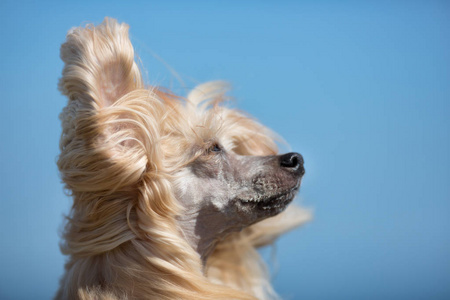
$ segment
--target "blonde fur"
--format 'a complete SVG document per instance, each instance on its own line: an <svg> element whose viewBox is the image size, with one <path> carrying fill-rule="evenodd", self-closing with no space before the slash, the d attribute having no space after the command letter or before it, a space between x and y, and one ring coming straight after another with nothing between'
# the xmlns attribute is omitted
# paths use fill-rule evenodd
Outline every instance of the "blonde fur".
<svg viewBox="0 0 450 300"><path fill-rule="evenodd" d="M199 255L185 239L176 218L183 213L183 208L174 196L173 186L178 170L193 161L214 136L220 135L226 147L242 155L269 155L277 152L272 133L257 122L240 112L221 106L226 88L222 83L215 82L200 86L192 91L185 100L161 89L145 86L134 58L134 51L128 37L128 26L106 17L100 26L89 25L71 30L61 48L61 57L65 64L59 85L60 91L70 99L60 116L63 130L60 143L61 152L58 163L62 178L73 199L73 205L65 226L61 248L68 259L56 299L270 299L277 297L268 283L267 272L255 248L272 242L278 235L308 220L309 213L293 206L280 215L255 224L220 241L204 265Z"/></svg>

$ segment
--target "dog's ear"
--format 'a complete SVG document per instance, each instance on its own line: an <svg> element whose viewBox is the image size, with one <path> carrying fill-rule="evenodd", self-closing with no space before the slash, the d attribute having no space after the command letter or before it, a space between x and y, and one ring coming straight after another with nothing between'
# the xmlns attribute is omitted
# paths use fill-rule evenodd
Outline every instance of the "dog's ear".
<svg viewBox="0 0 450 300"><path fill-rule="evenodd" d="M84 27L74 28L69 31L65 42L61 48L61 58L65 64L62 77L59 83L60 90L72 100L77 99L97 110L111 105L123 96L129 92L143 87L141 75L138 67L134 60L134 51L128 36L128 24L119 24L116 20L106 17L102 24L98 26L88 25Z"/></svg>
<svg viewBox="0 0 450 300"><path fill-rule="evenodd" d="M161 169L158 164L161 160L158 145L160 120L166 109L165 103L151 90L145 89L139 69L134 59L134 51L128 36L128 25L118 23L113 19L105 18L104 22L98 26L88 25L70 30L65 43L61 46L61 57L65 64L59 84L61 92L68 96L69 100L60 117L63 129L60 143L61 153L58 163L63 179L72 191L110 190L128 188L142 178L142 174L147 171Z"/></svg>

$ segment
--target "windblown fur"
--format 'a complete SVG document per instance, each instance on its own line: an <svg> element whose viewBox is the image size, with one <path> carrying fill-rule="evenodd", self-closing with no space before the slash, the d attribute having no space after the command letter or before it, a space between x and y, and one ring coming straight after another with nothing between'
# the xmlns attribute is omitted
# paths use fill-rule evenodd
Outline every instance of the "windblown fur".
<svg viewBox="0 0 450 300"><path fill-rule="evenodd" d="M272 299L277 297L270 286L266 269L255 248L271 243L281 234L308 220L310 214L292 204L282 213L228 232L220 236L203 252L193 246L186 225L196 221L186 220L189 203L179 195L188 195L191 182L185 171L199 160L214 161L208 149L218 150L215 144L219 142L224 151L240 156L274 156L277 150L272 133L259 123L240 112L224 107L221 103L225 98L226 85L214 81L197 87L184 99L161 89L144 85L128 35L128 26L107 18L98 26L89 25L71 30L61 48L61 57L65 65L58 87L69 100L60 117L63 129L60 143L61 153L57 162L62 178L73 199L73 205L65 226L61 248L68 259L56 299Z"/></svg>

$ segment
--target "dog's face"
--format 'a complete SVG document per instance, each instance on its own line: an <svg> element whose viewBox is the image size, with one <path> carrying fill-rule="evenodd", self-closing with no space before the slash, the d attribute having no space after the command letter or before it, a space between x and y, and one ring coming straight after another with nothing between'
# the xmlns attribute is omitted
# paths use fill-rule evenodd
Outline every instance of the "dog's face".
<svg viewBox="0 0 450 300"><path fill-rule="evenodd" d="M260 156L242 156L226 150L216 141L206 152L180 171L177 186L177 198L189 208L199 209L205 213L209 213L211 217L229 220L233 226L240 227L247 226L255 222L280 213L293 199L300 186L301 178L304 173L303 160L299 153L289 153L282 155Z"/></svg>
<svg viewBox="0 0 450 300"><path fill-rule="evenodd" d="M192 131L201 142L196 144L189 145L184 152L193 156L186 165L175 171L173 181L175 196L184 208L179 220L182 230L199 253L206 257L216 241L233 231L238 231L252 224L282 212L293 199L300 187L302 177L305 173L302 156L297 153L289 153L282 155L276 155L273 148L257 152L261 147L259 139L264 140L266 136L258 137L258 132L252 132L253 136L249 135L248 128L239 128L243 131L240 137L240 130L227 131L229 125L224 118L230 115L240 114L235 111L225 109L222 113L220 108L206 112L214 121L192 127ZM240 115L240 122L244 121L243 127L250 124L263 127L250 118ZM254 144L253 149L242 147L252 139Z"/></svg>

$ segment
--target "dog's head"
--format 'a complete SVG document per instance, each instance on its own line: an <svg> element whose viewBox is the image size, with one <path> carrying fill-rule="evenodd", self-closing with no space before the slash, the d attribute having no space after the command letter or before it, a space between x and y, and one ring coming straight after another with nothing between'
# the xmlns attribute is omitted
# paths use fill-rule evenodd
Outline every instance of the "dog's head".
<svg viewBox="0 0 450 300"><path fill-rule="evenodd" d="M113 294L120 298L125 294L132 299L251 299L251 295L264 299L272 292L265 282L263 269L254 248L269 243L277 236L309 219L309 214L300 210L290 209L276 217L291 202L299 188L304 171L302 155L295 153L278 155L274 137L270 130L245 114L223 105L226 86L218 81L198 86L184 99L164 90L144 85L128 35L128 26L107 18L101 25L72 29L60 50L64 66L59 88L70 100L60 116L62 121L61 152L58 163L62 179L75 200L65 228L62 252L72 256L66 265L67 271L57 298L104 298Z"/></svg>
<svg viewBox="0 0 450 300"><path fill-rule="evenodd" d="M80 224L89 224L102 218L116 227L120 218L132 231L127 231L121 226L122 234L117 237L118 241L130 240L144 231L146 236L159 234L162 225L166 231L181 231L193 248L204 258L216 242L232 231L238 231L254 223L280 213L291 202L299 188L304 171L302 156L296 152L278 156L272 133L253 119L221 104L224 98L224 85L218 81L198 86L184 100L158 88L147 87L143 84L140 71L134 60L134 52L128 37L126 25L119 25L113 20L108 19L98 27L77 28L71 31L61 49L61 57L65 63L59 89L70 99L62 114L63 130L61 141L61 154L58 164L64 181L75 197L74 212ZM103 252L107 248L104 244L98 251ZM115 243L108 243L107 247L113 247ZM92 243L90 250L98 246Z"/></svg>
<svg viewBox="0 0 450 300"><path fill-rule="evenodd" d="M221 106L219 101L225 97L220 93L224 87L219 83L213 82L199 86L188 96L186 105L176 110L179 115L176 129L170 124L172 140L177 136L183 141L176 142L184 147L170 161L179 161L182 154L184 163L178 166L173 172L172 182L177 200L181 203L184 209L178 218L182 229L186 236L202 256L206 256L212 248L215 242L230 232L240 230L252 224L282 212L293 199L300 187L302 177L305 173L302 155L295 153L277 155L272 132L253 119L240 112ZM213 103L201 100L212 99ZM169 142L170 147L178 147Z"/></svg>

